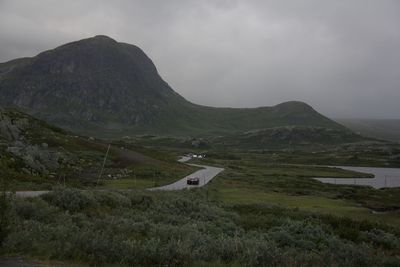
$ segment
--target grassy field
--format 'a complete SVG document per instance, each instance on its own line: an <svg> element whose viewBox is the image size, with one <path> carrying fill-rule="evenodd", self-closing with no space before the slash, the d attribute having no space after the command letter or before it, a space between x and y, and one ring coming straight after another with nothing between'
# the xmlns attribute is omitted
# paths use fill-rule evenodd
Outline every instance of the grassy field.
<svg viewBox="0 0 400 267"><path fill-rule="evenodd" d="M334 168L288 164L278 164L262 154L233 153L215 155L200 161L204 164L220 166L226 169L204 188L171 192L150 192L143 190L115 191L80 191L64 188L38 198L16 200L6 205L3 232L0 253L4 255L21 255L43 262L65 262L83 266L294 266L398 266L400 262L400 214L398 210L400 189L386 189L378 190L364 187L323 184L310 177L319 176L357 177L367 175ZM128 178L103 181L103 188L128 189L154 186L154 177L160 177L159 183L174 180L177 174L182 175L192 170L188 166L175 169L170 164L164 169L144 165L135 169ZM177 151L165 151L151 158L165 157L166 163L175 159Z"/></svg>
<svg viewBox="0 0 400 267"><path fill-rule="evenodd" d="M182 164L173 164L172 166L164 165L159 166L161 167L149 166L141 166L133 168L132 167L132 171L128 177L121 178L115 179L108 179L102 180L100 188L105 189L143 189L148 188L155 187L172 183L198 170L198 168Z"/></svg>
<svg viewBox="0 0 400 267"><path fill-rule="evenodd" d="M208 159L203 161L213 164L226 167L226 171L219 175L210 185L210 189L216 197L228 205L261 204L278 205L284 208L297 208L302 210L319 214L328 214L358 220L369 220L375 222L389 224L395 226L400 225L400 189L396 188L383 189L379 190L367 187L325 184L315 180L311 177L339 177L348 178L369 176L366 174L358 173L340 169L317 166L308 166L268 163L267 157L239 154L229 159Z"/></svg>
<svg viewBox="0 0 400 267"><path fill-rule="evenodd" d="M355 220L368 220L380 223L386 223L396 227L400 226L400 216L399 212L380 213L374 213L369 209L361 206L357 203L353 201L334 199L316 196L291 196L283 193L267 192L250 190L232 189L223 189L218 191L221 195L221 200L229 205L258 204L263 204L276 205L287 208L297 208L301 210L319 214L332 215L342 217L346 217Z"/></svg>
<svg viewBox="0 0 400 267"><path fill-rule="evenodd" d="M289 144L279 147L260 145L256 142L247 148L246 146L230 145L212 137L196 138L181 138L146 135L124 140L128 144L134 144L147 147L158 150L163 150L180 155L190 152L197 153L206 153L210 158L217 159L230 159L229 157L239 157L243 153L247 159L263 160L267 163L286 164L318 165L341 166L391 167L400 167L400 144L373 140L354 143L341 143L333 145L326 144L322 145L310 144L298 146Z"/></svg>
<svg viewBox="0 0 400 267"><path fill-rule="evenodd" d="M351 218L357 220L368 220L396 225L400 222L400 188L378 189L349 185L340 185L324 184L311 178L313 177L339 177L344 178L373 177L373 175L354 172L336 168L330 168L318 165L340 165L393 167L400 166L399 160L390 160L392 154L400 153L397 145L390 146L374 143L347 145L335 148L326 148L318 151L296 150L256 151L218 150L202 148L190 149L188 147L174 146L170 148L165 144L156 143L157 149L163 150L175 155L184 154L190 152L207 154L207 159L193 160L195 162L223 167L227 169L214 179L209 187L216 197L229 205L252 203L267 203L289 208L299 208L307 211Z"/></svg>

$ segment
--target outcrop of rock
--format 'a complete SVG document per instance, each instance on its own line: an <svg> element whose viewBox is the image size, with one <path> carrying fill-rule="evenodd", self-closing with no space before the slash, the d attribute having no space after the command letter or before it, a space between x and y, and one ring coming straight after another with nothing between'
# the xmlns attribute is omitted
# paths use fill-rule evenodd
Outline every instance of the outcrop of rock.
<svg viewBox="0 0 400 267"><path fill-rule="evenodd" d="M9 153L14 159L20 161L21 168L24 172L34 174L47 174L58 169L60 160L69 158L67 154L53 149L49 149L48 143L35 144L31 142L29 135L30 135L29 130L35 127L34 122L30 121L28 118L17 112L7 111L0 109L0 151L2 157Z"/></svg>

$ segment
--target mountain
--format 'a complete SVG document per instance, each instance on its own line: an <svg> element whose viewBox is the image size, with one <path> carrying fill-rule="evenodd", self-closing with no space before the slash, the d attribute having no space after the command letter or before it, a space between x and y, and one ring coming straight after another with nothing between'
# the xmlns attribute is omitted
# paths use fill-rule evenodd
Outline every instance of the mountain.
<svg viewBox="0 0 400 267"><path fill-rule="evenodd" d="M95 37L66 44L31 58L22 58L0 64L0 105L7 107L16 107L58 126L81 133L99 136L120 136L146 133L168 135L202 135L236 133L273 127L290 126L310 126L344 130L344 127L320 114L307 104L295 101L283 103L273 107L266 107L242 109L232 108L218 108L202 106L191 103L178 94L160 77L154 64L141 49L133 45L118 42L106 36L95 36Z"/></svg>
<svg viewBox="0 0 400 267"><path fill-rule="evenodd" d="M400 119L340 119L336 119L336 121L344 125L350 129L361 134L365 136L397 142L400 142Z"/></svg>

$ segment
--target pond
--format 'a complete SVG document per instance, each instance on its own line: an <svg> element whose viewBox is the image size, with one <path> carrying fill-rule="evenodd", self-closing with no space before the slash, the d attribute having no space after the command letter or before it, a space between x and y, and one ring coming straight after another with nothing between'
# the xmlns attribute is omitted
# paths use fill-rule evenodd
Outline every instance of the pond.
<svg viewBox="0 0 400 267"><path fill-rule="evenodd" d="M371 186L377 189L387 187L400 187L400 168L386 168L364 167L338 166L330 166L332 167L336 167L352 171L374 174L375 178L333 178L335 177L329 178L313 178L324 183L338 184L353 185L360 185Z"/></svg>

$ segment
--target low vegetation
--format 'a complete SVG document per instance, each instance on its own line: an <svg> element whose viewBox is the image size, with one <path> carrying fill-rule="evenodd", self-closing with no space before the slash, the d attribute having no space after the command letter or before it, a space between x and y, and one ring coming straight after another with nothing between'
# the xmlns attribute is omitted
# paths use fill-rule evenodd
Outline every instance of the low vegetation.
<svg viewBox="0 0 400 267"><path fill-rule="evenodd" d="M11 223L10 215L11 211L11 192L9 192L10 188L10 179L13 175L13 173L9 172L8 163L3 158L0 162L0 246L1 246L9 234Z"/></svg>
<svg viewBox="0 0 400 267"><path fill-rule="evenodd" d="M227 206L212 198L212 194L205 189L170 193L162 192L153 193L140 191L126 192L84 192L71 189L60 189L39 198L29 199L17 199L12 202L11 215L13 226L2 247L2 252L8 254L23 254L42 259L64 260L80 262L95 266L111 265L126 266L312 266L393 266L399 265L400 234L395 228L365 221L360 222L338 217L321 215L265 204Z"/></svg>
<svg viewBox="0 0 400 267"><path fill-rule="evenodd" d="M299 208L303 210L346 217L357 220L368 220L387 223L393 225L400 224L400 188L392 188L375 189L365 186L325 184L313 179L313 177L338 177L349 178L370 176L365 174L348 171L337 168L331 168L320 166L270 163L270 155L258 154L233 153L227 154L210 154L208 158L201 161L225 167L225 171L221 174L211 183L210 188L215 196L225 203L234 205L266 203L281 205L290 208Z"/></svg>
<svg viewBox="0 0 400 267"><path fill-rule="evenodd" d="M214 139L200 138L161 138L150 136L103 141L85 137L76 136L16 111L3 111L0 136L2 192L0 200L0 239L2 255L21 255L44 261L60 261L95 266L394 266L400 265L400 188L375 189L357 186L340 186L320 183L311 177L337 177L350 178L372 175L325 167L320 165L399 166L399 145L371 141L358 143L297 148L289 144L283 149L256 148L247 151L238 146L234 149L228 149ZM224 167L224 171L205 188L178 192L149 192L141 189L167 184L194 172L197 168L176 162L177 156L190 152L206 154L206 158L193 160L199 163ZM37 198L17 199L4 191L45 189L53 189L52 192ZM105 162L103 173L99 176L109 143L111 147Z"/></svg>

